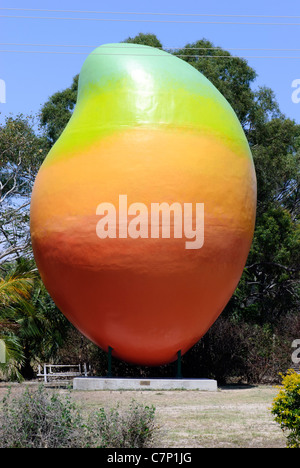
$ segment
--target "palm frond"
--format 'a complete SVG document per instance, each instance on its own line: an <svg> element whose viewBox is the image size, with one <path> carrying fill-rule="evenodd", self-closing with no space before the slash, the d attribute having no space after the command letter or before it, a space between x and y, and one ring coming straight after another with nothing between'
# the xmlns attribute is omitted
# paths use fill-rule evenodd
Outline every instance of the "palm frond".
<svg viewBox="0 0 300 468"><path fill-rule="evenodd" d="M33 278L29 276L17 275L13 275L7 278L0 278L0 303L5 305L12 302L18 302L23 299L29 299L31 290L33 286Z"/></svg>
<svg viewBox="0 0 300 468"><path fill-rule="evenodd" d="M18 337L13 333L7 333L5 334L0 334L0 339L4 342L6 354L6 362L1 364L0 365L0 373L6 377L10 380L15 380L19 381L23 380L22 376L20 372L20 367L24 361L24 357L23 348L21 343Z"/></svg>

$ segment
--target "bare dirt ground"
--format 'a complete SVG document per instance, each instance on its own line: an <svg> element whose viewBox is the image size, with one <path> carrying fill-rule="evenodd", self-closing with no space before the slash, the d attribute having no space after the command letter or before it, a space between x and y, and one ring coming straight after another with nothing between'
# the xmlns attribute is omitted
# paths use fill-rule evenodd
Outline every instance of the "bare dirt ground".
<svg viewBox="0 0 300 468"><path fill-rule="evenodd" d="M108 408L117 406L128 407L132 400L148 405L154 405L156 409L156 419L161 428L156 447L161 448L285 448L285 438L277 423L275 423L270 412L272 401L278 392L278 388L271 386L237 387L220 387L217 392L193 391L182 390L170 391L145 390L139 391L124 390L112 391L80 391L47 384L49 391L55 391L63 395L70 391L72 398L85 414L94 411L101 407ZM27 385L31 387L39 384L33 383L11 384L11 390L14 396L24 390ZM10 384L0 383L0 403L6 394Z"/></svg>

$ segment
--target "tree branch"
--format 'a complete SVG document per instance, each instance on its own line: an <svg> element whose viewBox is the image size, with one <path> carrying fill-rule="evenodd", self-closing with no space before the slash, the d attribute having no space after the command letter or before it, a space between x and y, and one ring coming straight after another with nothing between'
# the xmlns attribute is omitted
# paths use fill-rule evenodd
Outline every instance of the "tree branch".
<svg viewBox="0 0 300 468"><path fill-rule="evenodd" d="M287 271L296 272L300 271L300 267L296 268L287 267L281 264L274 262L257 262L259 263L254 263L250 265L247 266L246 264L245 269L250 269L258 266L265 265L269 265L281 268Z"/></svg>

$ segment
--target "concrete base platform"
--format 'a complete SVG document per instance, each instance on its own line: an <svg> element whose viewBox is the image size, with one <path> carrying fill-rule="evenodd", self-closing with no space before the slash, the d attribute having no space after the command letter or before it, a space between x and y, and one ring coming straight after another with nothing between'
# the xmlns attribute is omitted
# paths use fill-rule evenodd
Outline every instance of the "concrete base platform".
<svg viewBox="0 0 300 468"><path fill-rule="evenodd" d="M142 379L136 378L116 378L94 377L77 377L73 379L73 390L144 390L173 390L177 389L190 390L217 391L217 381L209 379L187 379L181 378L168 379L152 378L148 379L146 378Z"/></svg>

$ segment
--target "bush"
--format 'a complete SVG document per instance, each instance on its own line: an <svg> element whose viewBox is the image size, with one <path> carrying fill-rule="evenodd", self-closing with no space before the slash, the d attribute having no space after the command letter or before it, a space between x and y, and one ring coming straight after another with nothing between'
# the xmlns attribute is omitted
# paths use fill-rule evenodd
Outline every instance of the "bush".
<svg viewBox="0 0 300 468"><path fill-rule="evenodd" d="M86 420L81 416L79 409L67 394L63 400L57 393L49 394L41 384L36 390L26 390L16 398L12 398L10 389L3 401L2 410L0 414L0 448L81 448L85 447L110 448L138 448L149 447L153 442L157 427L155 421L155 407L143 406L133 400L128 409L121 412L118 407L114 408L107 412L102 407L94 414L87 415Z"/></svg>
<svg viewBox="0 0 300 468"><path fill-rule="evenodd" d="M10 390L3 400L3 403L0 432L0 446L3 448L62 448L80 446L82 442L82 423L80 415L68 396L63 400L56 394L49 395L41 385L37 390L31 391L27 388L18 398L12 398Z"/></svg>
<svg viewBox="0 0 300 468"><path fill-rule="evenodd" d="M220 316L200 341L189 351L183 356L182 367L184 375L191 377L203 377L216 379L220 385L236 383L251 384L280 382L279 372L289 368L291 364L291 343L295 338L300 330L300 321L298 317L292 315L283 317L275 326L268 324L261 325L234 320L226 316Z"/></svg>
<svg viewBox="0 0 300 468"><path fill-rule="evenodd" d="M108 413L102 408L94 415L90 421L90 425L93 435L99 441L98 448L141 448L150 447L153 443L154 439L154 435L157 429L155 422L155 407L144 406L132 400L128 410L120 414L118 407L112 408Z"/></svg>
<svg viewBox="0 0 300 468"><path fill-rule="evenodd" d="M283 387L273 401L271 412L275 417L275 421L279 424L282 430L288 432L287 439L287 448L300 448L300 375L293 370L289 370L285 376L281 374Z"/></svg>

